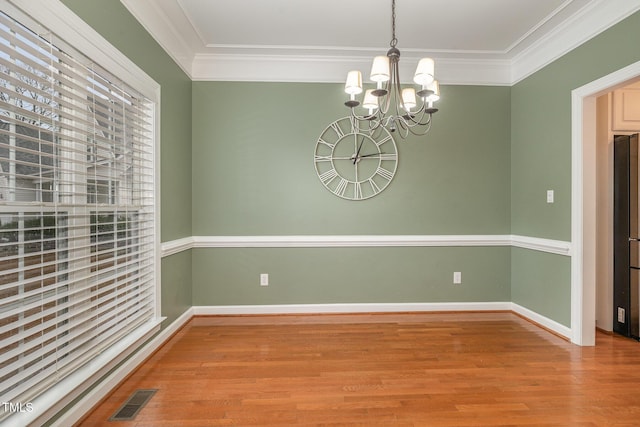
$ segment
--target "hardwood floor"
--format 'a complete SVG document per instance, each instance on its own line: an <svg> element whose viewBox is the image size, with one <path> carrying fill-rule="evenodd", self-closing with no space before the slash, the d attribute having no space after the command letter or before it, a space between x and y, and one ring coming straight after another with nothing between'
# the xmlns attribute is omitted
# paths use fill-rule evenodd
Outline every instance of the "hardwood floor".
<svg viewBox="0 0 640 427"><path fill-rule="evenodd" d="M82 422L81 426L303 426L339 426L640 426L640 342L598 332L596 347L578 347L510 313L413 313L409 314L255 316L195 317L117 389ZM109 418L136 389L159 389L132 422L108 422Z"/></svg>

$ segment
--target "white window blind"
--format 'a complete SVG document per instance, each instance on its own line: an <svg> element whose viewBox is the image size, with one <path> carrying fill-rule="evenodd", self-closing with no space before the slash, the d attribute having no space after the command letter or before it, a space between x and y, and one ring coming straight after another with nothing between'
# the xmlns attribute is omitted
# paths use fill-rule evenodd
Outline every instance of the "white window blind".
<svg viewBox="0 0 640 427"><path fill-rule="evenodd" d="M0 12L0 402L29 402L146 322L156 319L154 177L154 103L76 51L38 24L19 22L4 12Z"/></svg>

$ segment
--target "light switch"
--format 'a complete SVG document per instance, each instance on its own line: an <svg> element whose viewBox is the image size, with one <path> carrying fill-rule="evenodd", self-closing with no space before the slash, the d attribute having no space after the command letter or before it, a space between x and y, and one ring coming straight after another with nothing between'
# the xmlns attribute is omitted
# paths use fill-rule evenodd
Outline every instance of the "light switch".
<svg viewBox="0 0 640 427"><path fill-rule="evenodd" d="M554 190L547 190L547 203L554 203Z"/></svg>
<svg viewBox="0 0 640 427"><path fill-rule="evenodd" d="M461 284L461 272L454 272L453 275L453 283L456 284Z"/></svg>

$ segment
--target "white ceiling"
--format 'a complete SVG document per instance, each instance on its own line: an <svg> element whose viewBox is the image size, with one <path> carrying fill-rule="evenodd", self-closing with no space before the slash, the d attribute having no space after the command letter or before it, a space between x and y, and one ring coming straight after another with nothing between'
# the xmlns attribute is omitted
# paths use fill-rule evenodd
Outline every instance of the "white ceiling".
<svg viewBox="0 0 640 427"><path fill-rule="evenodd" d="M120 0L137 19L194 80L329 81L342 81L348 69L361 69L366 77L372 56L385 54L391 38L391 0ZM418 58L428 56L435 57L437 79L446 84L512 84L634 12L640 9L640 0L396 0L396 34L402 55L401 68L408 62L405 80L410 76Z"/></svg>

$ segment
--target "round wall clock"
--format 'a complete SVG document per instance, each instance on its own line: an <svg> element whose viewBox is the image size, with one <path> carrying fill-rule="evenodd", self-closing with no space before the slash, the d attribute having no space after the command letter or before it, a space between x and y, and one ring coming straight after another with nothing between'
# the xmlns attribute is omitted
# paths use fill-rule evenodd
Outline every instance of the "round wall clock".
<svg viewBox="0 0 640 427"><path fill-rule="evenodd" d="M398 154L395 142L389 131L382 127L371 134L365 130L360 131L357 119L346 117L337 120L330 124L322 133L318 139L315 147L314 160L316 172L323 185L336 196L349 200L363 200L375 196L384 190L390 183L395 175L398 159Z"/></svg>

